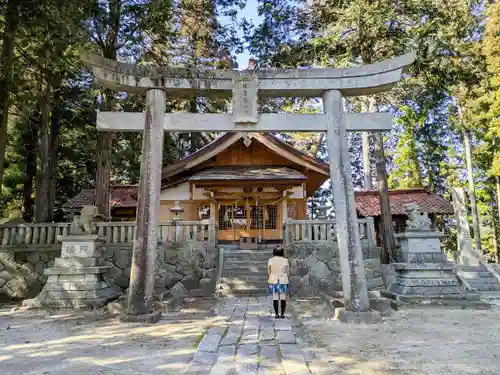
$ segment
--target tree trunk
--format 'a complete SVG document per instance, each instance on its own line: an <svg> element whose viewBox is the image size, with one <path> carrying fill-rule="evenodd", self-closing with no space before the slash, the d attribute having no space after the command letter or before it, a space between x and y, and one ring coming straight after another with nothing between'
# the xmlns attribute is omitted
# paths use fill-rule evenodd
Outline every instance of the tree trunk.
<svg viewBox="0 0 500 375"><path fill-rule="evenodd" d="M39 133L38 152L40 167L37 177L36 187L35 210L35 222L40 223L48 222L52 221L53 211L50 211L50 189L52 188L50 170L51 166L50 135L50 125L49 118L51 94L51 85L49 80L43 73L41 80L45 80L42 84L40 108L40 126Z"/></svg>
<svg viewBox="0 0 500 375"><path fill-rule="evenodd" d="M33 221L34 210L33 187L37 170L37 142L39 122L39 109L37 108L32 114L29 119L27 127L24 131L22 137L25 153L25 165L23 181L23 219L27 222Z"/></svg>
<svg viewBox="0 0 500 375"><path fill-rule="evenodd" d="M108 132L99 133L97 145L97 162L95 203L98 208L99 213L103 215L107 218L110 216L110 208L109 204L110 200L110 186L111 164L111 154L110 150L112 146L113 134Z"/></svg>
<svg viewBox="0 0 500 375"><path fill-rule="evenodd" d="M480 225L478 213L473 172L472 163L472 150L470 140L470 134L467 130L463 132L464 140L465 152L467 168L468 186L469 193L469 197L471 204L471 209L473 224L473 229L475 249L480 252L482 252L480 233Z"/></svg>
<svg viewBox="0 0 500 375"><path fill-rule="evenodd" d="M497 220L494 220L496 223L494 235L497 240L497 244L498 244L498 228L500 225L500 177L498 176L496 177L495 177L497 188L497 211L498 217L497 215ZM500 263L500 250L497 245L497 247L495 254L495 259L497 263ZM492 215L495 216L495 214Z"/></svg>
<svg viewBox="0 0 500 375"><path fill-rule="evenodd" d="M362 132L363 150L363 158L364 180L364 187L366 190L370 190L373 188L372 183L371 167L370 148L370 133L366 132Z"/></svg>
<svg viewBox="0 0 500 375"><path fill-rule="evenodd" d="M498 235L498 220L495 214L493 212L492 229L492 239L494 251L495 263L499 264L499 256ZM494 210L494 207L491 208Z"/></svg>
<svg viewBox="0 0 500 375"><path fill-rule="evenodd" d="M319 154L324 141L325 135L327 133L323 132L321 133L320 133L318 138L316 147L313 150L313 154L315 158L319 158L318 157Z"/></svg>
<svg viewBox="0 0 500 375"><path fill-rule="evenodd" d="M49 212L54 212L57 194L57 163L58 159L60 126L61 116L61 103L62 99L61 86L61 74L57 73L53 83L53 102L50 123L51 121L50 144L49 172L50 187L48 197L48 206Z"/></svg>
<svg viewBox="0 0 500 375"><path fill-rule="evenodd" d="M383 133L377 132L372 134L374 145L374 155L376 172L377 186L379 194L380 207L381 211L380 222L382 244L383 249L381 261L385 264L396 262L400 259L398 253L395 241L390 202L388 184L388 179L386 167L386 161L384 147ZM377 103L374 97L368 98L368 112L373 113L378 111ZM364 157L366 157L366 151L364 151ZM369 162L369 150L368 152L368 164ZM370 183L371 186L371 178Z"/></svg>
<svg viewBox="0 0 500 375"><path fill-rule="evenodd" d="M0 74L0 191L1 193L3 180L5 155L7 142L7 136L8 114L10 103L10 95L12 84L12 78L14 54L14 43L15 35L19 22L19 1L15 0L9 0L6 6L4 24L4 28L0 66L1 71Z"/></svg>
<svg viewBox="0 0 500 375"><path fill-rule="evenodd" d="M391 209L390 204L388 186L388 182L384 149L383 133L378 132L373 134L374 142L374 157L375 161L380 204L381 212L381 234L383 245L382 261L386 264L397 262L399 258L395 244L394 231L392 223Z"/></svg>
<svg viewBox="0 0 500 375"><path fill-rule="evenodd" d="M99 132L97 142L97 164L95 194L95 204L98 208L98 212L106 217L110 218L110 189L111 167L111 151L114 134L109 132ZM114 60L117 60L118 40L118 35L120 31L121 20L122 0L109 0L109 15L106 26L108 30L107 35L101 35L101 39L106 40L102 47L103 57ZM107 89L102 91L104 98L102 102L101 110L113 110L114 104L114 91Z"/></svg>
<svg viewBox="0 0 500 375"><path fill-rule="evenodd" d="M96 175L95 198L95 204L98 208L98 212L106 218L110 218L110 189L111 167L111 151L114 134L110 132L98 132L97 149L97 168ZM114 91L105 88L102 92L103 99L101 106L101 110L112 110L114 105Z"/></svg>
<svg viewBox="0 0 500 375"><path fill-rule="evenodd" d="M193 153L200 148L201 148L201 133L195 132L191 132L190 135L190 153ZM198 110L196 97L189 99L189 112L192 113L198 113Z"/></svg>

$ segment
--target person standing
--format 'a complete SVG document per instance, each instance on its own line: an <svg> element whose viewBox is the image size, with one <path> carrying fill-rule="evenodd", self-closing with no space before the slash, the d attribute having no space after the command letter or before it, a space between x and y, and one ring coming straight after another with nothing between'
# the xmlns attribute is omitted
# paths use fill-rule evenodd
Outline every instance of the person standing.
<svg viewBox="0 0 500 375"><path fill-rule="evenodd" d="M284 257L284 252L283 247L279 246L273 249L273 257L270 258L268 262L268 273L269 277L268 281L269 287L269 291L273 296L273 305L275 313L275 318L284 318L284 315L286 307L286 299L289 292L289 263L288 259ZM279 313L279 303L281 306L281 316Z"/></svg>

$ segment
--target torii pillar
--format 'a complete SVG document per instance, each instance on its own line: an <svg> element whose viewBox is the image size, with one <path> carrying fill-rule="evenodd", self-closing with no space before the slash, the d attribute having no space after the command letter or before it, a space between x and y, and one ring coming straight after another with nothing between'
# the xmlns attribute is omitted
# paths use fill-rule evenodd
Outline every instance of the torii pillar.
<svg viewBox="0 0 500 375"><path fill-rule="evenodd" d="M151 89L146 91L146 103L145 122L142 143L142 151L136 217L136 231L134 240L129 289L128 290L128 309L127 313L133 316L146 316L145 320L150 319L149 314L153 313L153 297L155 282L156 249L158 245L158 237L159 203L160 197L164 131L163 122L166 105L166 98L164 90ZM160 318L157 313L153 319Z"/></svg>
<svg viewBox="0 0 500 375"><path fill-rule="evenodd" d="M148 94L146 113L102 112L98 114L97 126L100 131L133 131L146 133L143 139L143 155L137 215L137 239L134 243L134 256L129 295L129 312L134 315L147 314L152 310L153 277L156 246L155 234L158 218L161 160L160 130L183 132L327 132L327 137L339 252L345 307L338 318L345 321L373 321L375 314L370 310L360 236L357 220L347 138L347 131L389 131L393 125L390 113L344 113L343 97L369 95L389 90L400 80L403 72L415 59L415 54L411 53L375 64L353 68L341 69L278 70L274 69L258 71L202 70L175 69L167 67L147 68L121 63L83 52L82 58L92 70L97 80L107 87L123 91ZM160 114L164 112L164 104L159 103L164 96L161 91L176 97L187 97L191 95L211 95L233 98L233 114L195 114L187 113L165 114L161 120ZM323 97L324 114L259 114L257 109L258 97ZM137 277L136 273L148 272L146 277Z"/></svg>

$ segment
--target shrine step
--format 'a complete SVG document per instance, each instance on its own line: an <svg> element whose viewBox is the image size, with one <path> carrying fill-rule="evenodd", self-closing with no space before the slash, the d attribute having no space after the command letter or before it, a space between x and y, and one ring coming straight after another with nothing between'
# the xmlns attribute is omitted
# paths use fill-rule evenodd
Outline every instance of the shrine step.
<svg viewBox="0 0 500 375"><path fill-rule="evenodd" d="M267 262L260 264L252 263L248 262L247 264L243 264L237 265L224 263L224 270L227 271L239 272L243 272L247 271L253 273L262 273L267 274Z"/></svg>
<svg viewBox="0 0 500 375"><path fill-rule="evenodd" d="M232 283L236 285L256 285L258 284L259 286L266 285L267 287L267 277L256 276L234 277L229 276L221 278L223 282Z"/></svg>
<svg viewBox="0 0 500 375"><path fill-rule="evenodd" d="M458 265L457 268L457 274L461 277L473 288L480 292L495 292L500 291L500 284L497 278L493 274L489 272L485 266L481 265L477 266L465 265Z"/></svg>
<svg viewBox="0 0 500 375"><path fill-rule="evenodd" d="M471 287L475 289L480 292L495 292L500 291L500 286L497 284L477 284L469 283Z"/></svg>
<svg viewBox="0 0 500 375"><path fill-rule="evenodd" d="M264 251L260 250L224 250L224 254L227 259L232 259L239 260L247 259L251 257L251 259L258 260L268 259L272 256L272 252L265 250Z"/></svg>
<svg viewBox="0 0 500 375"><path fill-rule="evenodd" d="M226 264L229 264L237 266L237 265L248 264L248 262L251 262L257 264L267 264L268 260L271 257L256 258L247 256L245 260L245 258L236 258L232 257L230 258L226 256L224 258Z"/></svg>
<svg viewBox="0 0 500 375"><path fill-rule="evenodd" d="M233 289L232 292L233 295L247 296L248 295L267 295L268 293L267 289L255 288L243 288L239 289Z"/></svg>
<svg viewBox="0 0 500 375"><path fill-rule="evenodd" d="M492 278L492 275L487 271L459 271L462 277L469 279L477 279L475 278L487 279Z"/></svg>
<svg viewBox="0 0 500 375"><path fill-rule="evenodd" d="M227 294L240 295L253 295L257 294L262 295L266 294L268 285L267 262L272 256L272 250L266 249L253 250L233 249L224 249L224 259L222 277L222 285Z"/></svg>

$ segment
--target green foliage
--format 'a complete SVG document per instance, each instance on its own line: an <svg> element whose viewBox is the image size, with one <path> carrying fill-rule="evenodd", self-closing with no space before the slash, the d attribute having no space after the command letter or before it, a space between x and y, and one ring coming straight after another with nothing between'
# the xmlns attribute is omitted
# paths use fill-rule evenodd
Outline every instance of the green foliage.
<svg viewBox="0 0 500 375"><path fill-rule="evenodd" d="M143 111L143 97L99 90L78 58L78 50L85 48L109 57L142 64L160 64L180 65L193 68L230 68L233 63L233 52L239 48L233 21L223 26L218 23L218 16L228 16L242 5L241 1L231 0L174 2L169 0L113 0L94 2L63 2L56 0L37 0L21 6L18 20L20 27L15 39L14 82L11 93L13 99L10 110L5 173L0 199L0 216L7 216L15 209L21 209L26 220L32 220L34 200L43 162L55 163L55 188L53 207L57 211L65 201L83 189L96 186L97 152L96 107L108 105L114 110ZM111 184L133 184L138 183L142 135L134 133L115 134L110 153L112 167ZM172 134L165 134L164 165L168 165L191 151L203 146L215 137L211 134ZM200 97L187 101L171 100L166 104L170 111L184 110L210 112L225 110L226 101L207 101ZM40 152L42 101L44 88L52 84L48 110L49 125L48 140L55 145L47 150L49 159L42 159ZM0 6L0 17L4 16L4 8Z"/></svg>
<svg viewBox="0 0 500 375"><path fill-rule="evenodd" d="M96 184L98 134L95 127L95 109L99 107L123 111L142 111L144 100L140 96L100 90L81 64L76 51L83 48L114 58L144 65L164 64L194 68L235 68L235 55L245 48L255 57L258 68L342 67L373 63L413 50L417 51L417 59L410 69L408 78L388 94L376 96L376 107L396 115L394 130L384 138L390 187L407 188L425 185L448 198L448 186L463 186L466 182L462 130L472 131L474 173L485 248L493 248L494 227L499 226L497 186L500 180L500 4L496 2L426 0L405 2L357 0L350 1L258 0L258 13L263 19L258 25L237 17L246 2L241 0L120 0L68 2L57 0L35 0L28 3L21 2L14 21L18 22L15 38L13 69L3 82L15 82L9 88L11 103L9 111L5 173L0 199L0 217L22 209L25 219L31 220L37 183L44 161L55 162L55 211L68 197ZM138 181L141 147L141 134L115 134L111 150L111 184L133 184ZM165 134L164 166L210 142L216 134ZM168 111L217 112L227 111L228 101L193 97L185 99L168 99ZM261 110L311 113L321 111L320 99L284 99L261 100ZM296 148L327 161L325 134L279 134ZM354 186L362 187L362 142L359 134L349 134L349 140ZM331 200L331 188L326 184L316 195L309 209ZM363 97L346 102L349 111L367 111L367 102ZM445 221L449 244L453 246L453 222ZM0 33L5 29L6 5L0 7ZM42 157L42 130L52 146ZM43 100L46 87L51 87L48 111ZM50 128L43 127L42 114L48 115Z"/></svg>
<svg viewBox="0 0 500 375"><path fill-rule="evenodd" d="M377 96L379 110L391 111L396 117L395 129L385 140L385 144L390 186L394 188L407 188L425 185L434 191L449 197L448 186L462 186L466 180L461 132L465 128L477 130L475 145L474 162L480 204L491 203L493 197L487 175L495 175L500 168L498 161L496 123L498 116L496 104L494 67L498 67L500 44L498 40L498 2L489 6L485 28L482 2L444 1L426 0L415 2L404 2L356 0L347 2L333 0L308 2L299 6L294 1L260 1L259 12L265 17L261 25L247 29L246 38L251 52L257 57L259 66L287 67L344 67L377 62L413 50L417 51L417 59L410 69L410 77L388 94ZM349 138L352 146L351 160L357 179L361 176L361 148L359 139L354 135ZM289 141L310 152L318 148L318 135L294 137ZM365 102L361 99L348 101L348 110L359 111L366 110ZM481 208L484 228L490 226L492 211ZM473 112L482 121L474 123L469 112ZM472 99L469 106L474 111L468 111L466 103ZM488 82L488 89L481 88L484 82ZM319 195L318 201L325 200L324 195ZM464 115L460 118L459 111L462 107ZM490 56L489 60L476 51Z"/></svg>

